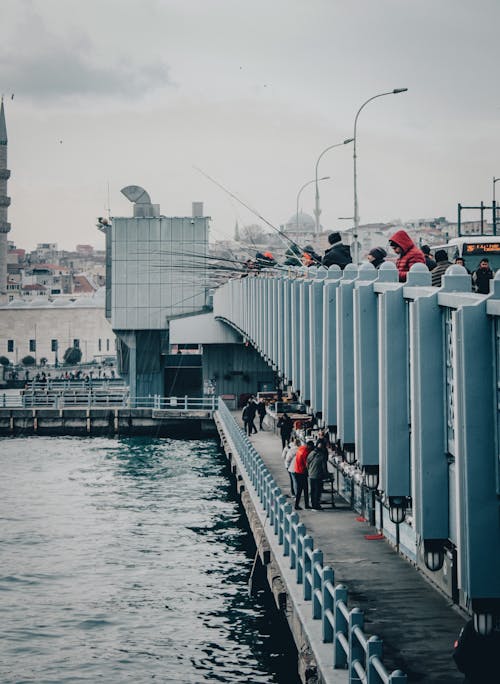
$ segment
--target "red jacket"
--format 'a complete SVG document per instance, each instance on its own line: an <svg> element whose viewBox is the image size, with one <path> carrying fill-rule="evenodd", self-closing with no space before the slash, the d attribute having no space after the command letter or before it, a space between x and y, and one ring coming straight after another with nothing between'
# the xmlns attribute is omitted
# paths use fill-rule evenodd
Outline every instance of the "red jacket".
<svg viewBox="0 0 500 684"><path fill-rule="evenodd" d="M425 264L425 257L423 253L413 242L405 230L399 230L390 238L390 242L393 242L402 249L402 253L397 260L396 265L398 269L400 282L405 282L411 266L416 263L421 263Z"/></svg>
<svg viewBox="0 0 500 684"><path fill-rule="evenodd" d="M297 450L295 458L294 467L294 472L298 474L307 474L307 457L309 450L306 445L301 445Z"/></svg>

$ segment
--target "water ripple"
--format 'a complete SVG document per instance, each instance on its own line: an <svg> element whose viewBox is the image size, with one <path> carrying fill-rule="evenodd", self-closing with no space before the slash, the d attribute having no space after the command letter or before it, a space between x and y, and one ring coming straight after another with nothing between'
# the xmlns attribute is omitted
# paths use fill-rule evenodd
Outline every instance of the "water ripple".
<svg viewBox="0 0 500 684"><path fill-rule="evenodd" d="M174 682L178 684L199 684L203 682L297 682L292 656L270 637L269 615L261 602L248 598L247 581L252 562L247 533L241 527L241 513L232 497L224 463L214 442L163 439L39 438L1 440L0 520L2 616L0 624L0 678L1 684L87 682Z"/></svg>

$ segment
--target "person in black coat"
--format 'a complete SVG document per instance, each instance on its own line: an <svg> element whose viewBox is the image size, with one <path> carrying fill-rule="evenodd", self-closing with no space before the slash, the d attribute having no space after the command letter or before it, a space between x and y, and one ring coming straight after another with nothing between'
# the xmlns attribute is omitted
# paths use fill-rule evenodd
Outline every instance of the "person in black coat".
<svg viewBox="0 0 500 684"><path fill-rule="evenodd" d="M293 422L286 412L279 418L277 425L280 430L280 434L282 442L282 450L290 441L291 436L293 429Z"/></svg>
<svg viewBox="0 0 500 684"><path fill-rule="evenodd" d="M349 245L342 244L341 240L342 240L340 232L333 232L328 237L328 241L331 246L325 251L325 254L322 259L322 265L326 267L336 264L343 270L348 263L352 263L352 259Z"/></svg>
<svg viewBox="0 0 500 684"><path fill-rule="evenodd" d="M421 247L421 251L423 252L425 259L425 263L429 271L432 271L437 265L437 259L433 259L431 254L431 250L429 246L430 245L422 245Z"/></svg>
<svg viewBox="0 0 500 684"><path fill-rule="evenodd" d="M479 268L473 272L472 281L476 292L482 294L490 294L490 280L494 277L487 258L485 258L480 261Z"/></svg>
<svg viewBox="0 0 500 684"><path fill-rule="evenodd" d="M242 417L245 427L245 431L249 436L253 433L257 433L257 430L254 421L257 409L257 405L253 399L249 399L243 410Z"/></svg>
<svg viewBox="0 0 500 684"><path fill-rule="evenodd" d="M257 412L259 416L259 428L261 431L264 430L263 423L265 417L267 412L265 400L262 397L257 404Z"/></svg>
<svg viewBox="0 0 500 684"><path fill-rule="evenodd" d="M500 631L494 627L488 635L481 635L475 630L472 618L466 623L454 645L453 658L459 671L463 673L467 684L485 684L499 681L500 668L499 664L500 642Z"/></svg>
<svg viewBox="0 0 500 684"><path fill-rule="evenodd" d="M386 250L381 247L376 247L371 249L367 256L367 260L377 269L379 268L381 264L385 262L385 257L386 259L387 254Z"/></svg>

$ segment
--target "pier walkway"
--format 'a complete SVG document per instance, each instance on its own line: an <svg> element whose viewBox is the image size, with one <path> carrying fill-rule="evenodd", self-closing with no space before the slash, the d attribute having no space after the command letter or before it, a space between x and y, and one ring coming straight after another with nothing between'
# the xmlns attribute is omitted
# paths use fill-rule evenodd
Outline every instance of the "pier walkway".
<svg viewBox="0 0 500 684"><path fill-rule="evenodd" d="M336 509L326 506L322 511L306 510L299 511L300 520L314 538L315 546L323 551L325 563L335 570L335 584L341 583L347 586L350 607L359 607L364 613L366 634L379 636L383 640L384 662L389 671L399 669L407 674L409 682L435 683L462 682L464 677L458 672L452 659L453 644L466 619L450 601L427 581L415 566L400 556L384 538L370 540L364 535L373 535L376 531L369 523L357 521L358 514L350 508L342 498L336 497ZM290 495L289 477L282 460L280 436L268 426L266 430L251 436L251 442L262 458L284 494ZM231 412L238 424L242 425L239 412Z"/></svg>

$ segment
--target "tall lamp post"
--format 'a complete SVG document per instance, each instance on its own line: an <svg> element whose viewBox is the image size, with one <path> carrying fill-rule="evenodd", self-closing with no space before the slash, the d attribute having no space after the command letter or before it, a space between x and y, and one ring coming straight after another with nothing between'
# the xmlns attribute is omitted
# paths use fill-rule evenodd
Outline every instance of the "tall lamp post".
<svg viewBox="0 0 500 684"><path fill-rule="evenodd" d="M354 178L354 215L353 238L354 263L358 265L359 259L358 240L359 218L359 212L357 192L357 154L356 150L357 134L357 124L358 118L361 112L366 105L373 100L383 96L402 93L407 91L407 88L398 88L387 92L381 93L371 97L361 105L356 114L354 124L354 143L353 156Z"/></svg>
<svg viewBox="0 0 500 684"><path fill-rule="evenodd" d="M493 177L492 181L493 189L493 201L492 205L493 213L493 234L496 235L497 233L496 229L497 219L496 201L495 198L495 186L496 182L500 181L500 177Z"/></svg>
<svg viewBox="0 0 500 684"><path fill-rule="evenodd" d="M297 195L296 204L296 229L298 233L299 217L299 199L302 192L306 187L313 183L317 183L321 181L330 179L329 175L319 179L315 178L303 184L299 190Z"/></svg>
<svg viewBox="0 0 500 684"><path fill-rule="evenodd" d="M315 208L314 212L315 218L315 231L318 235L320 231L320 216L321 212L319 199L320 200L319 192L318 179L318 169L319 163L324 154L330 150L334 148L343 146L350 143L354 141L354 138L347 138L343 142L329 146L322 151L317 160L315 168Z"/></svg>

